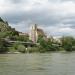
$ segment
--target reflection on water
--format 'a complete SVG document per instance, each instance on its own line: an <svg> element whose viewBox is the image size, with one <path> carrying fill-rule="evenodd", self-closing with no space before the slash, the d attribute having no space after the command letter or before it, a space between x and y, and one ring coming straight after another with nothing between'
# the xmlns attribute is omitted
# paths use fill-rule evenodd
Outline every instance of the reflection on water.
<svg viewBox="0 0 75 75"><path fill-rule="evenodd" d="M75 75L75 54L74 52L72 53L47 53L41 54L43 53L39 54L41 53L33 54L1 54L0 57L0 75Z"/></svg>

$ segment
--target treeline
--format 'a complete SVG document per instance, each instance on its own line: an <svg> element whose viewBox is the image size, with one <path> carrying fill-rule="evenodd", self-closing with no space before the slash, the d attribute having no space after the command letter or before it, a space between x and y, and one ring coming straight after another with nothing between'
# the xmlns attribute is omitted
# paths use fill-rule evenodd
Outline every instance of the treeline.
<svg viewBox="0 0 75 75"><path fill-rule="evenodd" d="M62 36L62 37L58 39L54 39L53 37L49 38L46 40L42 38L41 37L39 41L40 45L40 48L43 48L39 50L43 50L44 52L47 51L75 51L75 38L71 36Z"/></svg>
<svg viewBox="0 0 75 75"><path fill-rule="evenodd" d="M40 52L40 53L44 53L44 52L51 52L51 51L68 51L71 52L71 51L75 51L75 38L70 36L64 36L64 37L62 37L57 40L51 37L51 38L49 38L46 40L44 38L41 38L38 40L38 43L37 43L38 44L32 47L26 47L24 45L18 42L11 44L11 46L8 46L8 43L2 39L0 39L0 53L2 53L2 52L11 52L11 53L14 53L14 52L21 52L21 53L26 53L26 52L33 53L33 52ZM26 36L16 36L21 39L19 40L16 38L19 41L27 41L28 40L29 42L30 40L28 40L29 37ZM24 37L24 38L20 38L20 37ZM27 40L26 39L27 39Z"/></svg>

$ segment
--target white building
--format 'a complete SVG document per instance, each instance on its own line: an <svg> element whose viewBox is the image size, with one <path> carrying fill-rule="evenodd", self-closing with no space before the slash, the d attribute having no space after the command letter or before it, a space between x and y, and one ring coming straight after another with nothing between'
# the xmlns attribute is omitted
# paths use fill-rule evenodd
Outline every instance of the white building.
<svg viewBox="0 0 75 75"><path fill-rule="evenodd" d="M32 25L31 30L29 35L29 39L34 43L36 43L38 38L37 29L37 25L35 24L36 25Z"/></svg>
<svg viewBox="0 0 75 75"><path fill-rule="evenodd" d="M46 36L43 30L37 27L36 23L35 25L32 25L31 30L29 36L30 34L29 38L32 42L37 43L38 38L40 35L44 37L45 39L46 37Z"/></svg>

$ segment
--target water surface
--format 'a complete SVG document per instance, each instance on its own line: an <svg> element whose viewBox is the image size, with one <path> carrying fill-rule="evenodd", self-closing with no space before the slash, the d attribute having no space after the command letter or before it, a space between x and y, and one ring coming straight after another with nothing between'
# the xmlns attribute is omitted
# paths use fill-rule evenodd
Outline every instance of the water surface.
<svg viewBox="0 0 75 75"><path fill-rule="evenodd" d="M29 54L0 54L0 75L75 75L75 52L71 52L73 53L43 53L39 54L41 53Z"/></svg>

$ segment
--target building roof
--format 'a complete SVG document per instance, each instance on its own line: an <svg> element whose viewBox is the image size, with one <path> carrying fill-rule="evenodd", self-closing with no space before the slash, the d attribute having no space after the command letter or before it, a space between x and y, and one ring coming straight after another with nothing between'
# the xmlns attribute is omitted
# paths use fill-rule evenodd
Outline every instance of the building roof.
<svg viewBox="0 0 75 75"><path fill-rule="evenodd" d="M30 36L28 35L30 34L26 33L19 32L19 35L23 35Z"/></svg>
<svg viewBox="0 0 75 75"><path fill-rule="evenodd" d="M37 28L37 32L39 36L40 35L46 36L43 30L39 28Z"/></svg>

